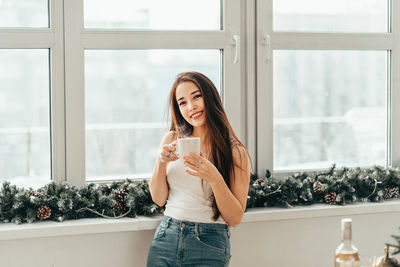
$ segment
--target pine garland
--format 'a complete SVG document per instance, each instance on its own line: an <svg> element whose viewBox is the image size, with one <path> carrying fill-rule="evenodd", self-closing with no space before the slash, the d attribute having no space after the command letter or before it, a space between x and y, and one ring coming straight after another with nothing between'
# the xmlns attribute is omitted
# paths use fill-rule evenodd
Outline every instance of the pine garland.
<svg viewBox="0 0 400 267"><path fill-rule="evenodd" d="M278 180L274 179L268 170L264 177L260 177L253 173L250 178L251 182L249 192L247 204L247 208L260 207L291 207L294 205L308 205L318 203L322 203L344 205L351 202L376 202L387 199L394 198L399 198L400 178L400 172L399 168L375 166L367 169L355 168L345 168L337 169L334 164L328 171L312 175L304 172L296 173L282 180Z"/></svg>
<svg viewBox="0 0 400 267"><path fill-rule="evenodd" d="M92 183L80 188L71 186L67 183L59 183L53 182L35 191L32 189L26 190L22 188L18 188L8 182L4 182L0 191L0 220L6 223L11 222L18 224L26 222L30 223L41 220L47 220L60 221L94 217L115 218L129 217L133 218L139 215L149 215L163 211L157 205L153 203L150 194L147 180L136 182L128 179L122 182L114 182L110 185L99 185Z"/></svg>
<svg viewBox="0 0 400 267"><path fill-rule="evenodd" d="M162 208L153 203L150 194L147 180L137 182L127 179L125 181L115 182L109 185L100 185L92 183L80 188L64 183L53 182L35 191L31 189L18 188L8 182L4 182L0 191L0 221L11 222L18 224L26 222L30 223L42 220L49 220L58 221L97 217L111 218L134 217L141 215L150 215L162 212ZM296 173L282 180L275 179L268 170L262 178L256 174L251 174L248 196L247 208L262 207L292 207L296 205L308 205L320 203L344 205L351 202L376 202L392 198L399 198L400 178L400 170L396 168L375 166L367 169L355 168L347 168L337 169L334 164L328 171L315 174L310 174L303 172Z"/></svg>

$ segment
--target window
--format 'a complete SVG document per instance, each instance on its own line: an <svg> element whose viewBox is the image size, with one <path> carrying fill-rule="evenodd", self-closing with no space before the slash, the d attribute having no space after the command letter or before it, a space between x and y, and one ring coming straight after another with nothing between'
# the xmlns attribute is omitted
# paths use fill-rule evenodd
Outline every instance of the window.
<svg viewBox="0 0 400 267"><path fill-rule="evenodd" d="M62 36L60 19L51 19L61 12L59 2L54 2L51 6L47 0L36 1L28 0L10 1L0 1L0 131L0 182L8 180L17 185L27 187L37 187L46 184L53 178L64 180L65 157L63 157L65 144L63 127L64 123L62 61Z"/></svg>
<svg viewBox="0 0 400 267"><path fill-rule="evenodd" d="M25 185L44 184L48 182L51 175L50 148L50 121L49 102L50 98L49 77L49 53L48 49L0 49L0 177L13 177L13 182L18 184Z"/></svg>
<svg viewBox="0 0 400 267"><path fill-rule="evenodd" d="M386 125L387 51L365 51L275 50L273 66L274 78L273 87L274 117L274 169L283 170L295 170L309 168L313 169L324 168L335 163L341 166L353 167L357 166L386 165Z"/></svg>
<svg viewBox="0 0 400 267"><path fill-rule="evenodd" d="M398 1L380 0L329 1L325 0L259 0L255 1L185 0L114 1L96 0L7 0L0 3L0 182L7 180L25 187L38 187L51 180L68 182L75 185L126 178L149 178L161 137L168 129L168 93L176 75L181 71L195 70L205 73L217 85L233 128L249 149L257 172L261 174L267 169L284 174L294 171L324 169L335 163L341 166L368 166L376 164L398 166L400 162L400 106L395 104L400 97L400 51L398 47L400 42L400 5Z"/></svg>
<svg viewBox="0 0 400 267"><path fill-rule="evenodd" d="M208 75L219 88L226 108L238 132L242 123L237 115L241 113L241 101L235 97L240 91L240 65L234 62L235 50L240 46L232 41L233 35L240 35L239 10L239 2L178 0L164 1L117 1L112 3L108 1L79 0L67 2L65 8L66 60L66 134L67 138L66 163L67 178L75 184L81 184L87 181L101 181L128 178L150 178L161 138L168 129L167 116L168 93L176 75L182 71L195 70L203 72Z"/></svg>
<svg viewBox="0 0 400 267"><path fill-rule="evenodd" d="M380 0L355 0L351 1L341 0L332 1L326 0L304 0L300 1L292 0L273 0L273 30L283 32L323 32L370 33L378 32L387 33L388 9L388 2Z"/></svg>
<svg viewBox="0 0 400 267"><path fill-rule="evenodd" d="M240 66L234 58L240 44L232 41L234 35L240 36L240 2L179 0L163 1L104 1L82 0L60 1L0 0L0 108L1 112L0 133L0 182L7 180L22 186L38 187L52 180L67 181L78 186L88 181L97 181L127 178L148 178L152 170L161 137L168 130L167 115L167 100L170 87L179 72L193 70L204 72L212 79L219 89L233 124L239 132L242 123L237 115L241 113L241 101L235 97L240 91Z"/></svg>
<svg viewBox="0 0 400 267"><path fill-rule="evenodd" d="M394 145L390 137L392 117L397 115L392 113L390 96L394 86L391 79L393 71L393 42L394 35L391 29L392 22L388 19L395 16L390 1L319 1L309 0L301 1L257 1L257 25L260 30L257 46L258 122L258 148L257 161L260 174L267 169L285 173L292 171L325 169L334 163L347 167L391 164Z"/></svg>
<svg viewBox="0 0 400 267"><path fill-rule="evenodd" d="M4 1L0 1L0 27L5 28L21 28L25 27L30 28L49 28L49 16L48 18L49 9L48 0L6 0Z"/></svg>
<svg viewBox="0 0 400 267"><path fill-rule="evenodd" d="M221 12L222 8L221 1L211 0L205 0L201 1L195 0L150 0L146 1L138 0L127 1L123 0L108 1L104 0L84 0L84 24L85 28L112 29L130 29L153 30L218 30L222 29L222 21Z"/></svg>

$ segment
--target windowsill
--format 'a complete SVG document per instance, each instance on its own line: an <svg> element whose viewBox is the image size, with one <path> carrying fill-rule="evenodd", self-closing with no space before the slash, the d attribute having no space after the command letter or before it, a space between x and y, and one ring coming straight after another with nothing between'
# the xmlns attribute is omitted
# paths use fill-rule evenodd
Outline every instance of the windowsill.
<svg viewBox="0 0 400 267"><path fill-rule="evenodd" d="M163 215L157 215L155 216L140 216L136 218L106 219L98 218L74 220L69 220L62 222L58 222L48 221L29 224L25 223L20 225L16 225L11 223L0 223L0 240L8 240L37 238L94 234L131 231L152 230L157 227ZM284 208L254 208L247 211L244 215L242 223L270 221L299 219L306 218L355 215L377 213L400 212L400 200L393 200L376 203L361 203L349 204L345 206L331 206L324 204L317 204L309 206L296 206L290 209Z"/></svg>

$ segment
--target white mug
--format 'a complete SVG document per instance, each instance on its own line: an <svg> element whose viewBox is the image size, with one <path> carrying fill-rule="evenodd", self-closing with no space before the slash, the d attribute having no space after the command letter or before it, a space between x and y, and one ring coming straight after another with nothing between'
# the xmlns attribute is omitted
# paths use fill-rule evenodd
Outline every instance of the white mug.
<svg viewBox="0 0 400 267"><path fill-rule="evenodd" d="M200 155L200 137L190 137L186 138L178 138L177 141L177 149L179 158L181 158L181 159L185 156L189 155L191 152L196 154L199 155Z"/></svg>

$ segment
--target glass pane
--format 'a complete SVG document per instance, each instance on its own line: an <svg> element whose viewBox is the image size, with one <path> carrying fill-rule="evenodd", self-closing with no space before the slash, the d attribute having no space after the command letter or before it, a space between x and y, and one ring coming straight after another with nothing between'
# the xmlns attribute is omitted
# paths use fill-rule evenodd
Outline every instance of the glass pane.
<svg viewBox="0 0 400 267"><path fill-rule="evenodd" d="M387 82L387 51L289 51L279 50L274 52L274 84L274 169L282 170L286 169L325 168L334 163L343 166L352 166L385 165L386 149L386 121L387 115L385 104Z"/></svg>
<svg viewBox="0 0 400 267"><path fill-rule="evenodd" d="M48 0L0 0L0 27L49 27L48 8Z"/></svg>
<svg viewBox="0 0 400 267"><path fill-rule="evenodd" d="M297 32L301 31L310 32L387 32L388 10L388 1L384 0L338 0L334 1L330 0L273 0L273 29L276 31L293 31Z"/></svg>
<svg viewBox="0 0 400 267"><path fill-rule="evenodd" d="M0 182L7 180L14 184L26 187L39 187L49 182L51 173L50 154L49 104L50 100L49 75L49 49L0 49Z"/></svg>
<svg viewBox="0 0 400 267"><path fill-rule="evenodd" d="M221 0L167 0L116 0L112 1L106 0L84 0L84 22L85 28L110 28L133 29L173 30L221 30Z"/></svg>
<svg viewBox="0 0 400 267"><path fill-rule="evenodd" d="M120 178L150 177L161 138L168 129L167 114L169 91L177 74L184 71L195 70L205 74L219 87L221 80L221 52L217 50L85 50L85 109L86 131L86 173L87 181Z"/></svg>

